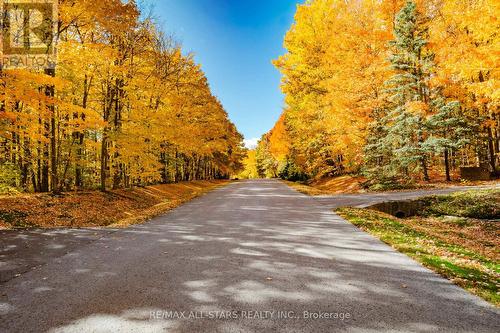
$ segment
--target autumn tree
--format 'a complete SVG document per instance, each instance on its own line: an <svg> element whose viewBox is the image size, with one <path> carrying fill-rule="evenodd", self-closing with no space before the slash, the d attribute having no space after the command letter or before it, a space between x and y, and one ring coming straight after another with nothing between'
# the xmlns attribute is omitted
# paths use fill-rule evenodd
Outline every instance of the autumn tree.
<svg viewBox="0 0 500 333"><path fill-rule="evenodd" d="M311 177L322 177L363 170L376 182L391 182L427 180L441 171L446 179L451 179L458 166L484 165L486 161L491 171L496 171L499 155L498 73L497 66L499 5L495 1L485 0L459 1L427 0L388 0L376 1L310 0L297 7L294 23L286 35L284 42L287 53L274 62L282 74L282 88L286 103L282 116L286 123L286 135L282 136L283 145L288 147L288 156L297 168Z"/></svg>
<svg viewBox="0 0 500 333"><path fill-rule="evenodd" d="M462 163L468 165L488 164L491 171L497 171L500 154L500 126L498 52L499 48L498 33L500 26L498 19L500 15L500 5L498 1L490 0L475 0L471 1L439 1L435 8L435 16L430 34L432 44L436 46L435 51L438 68L437 77L445 86L445 94L459 100L462 106L462 111L467 118L469 123L474 126L473 133L475 137L466 148L460 151Z"/></svg>
<svg viewBox="0 0 500 333"><path fill-rule="evenodd" d="M380 16L380 11L372 1L349 2L332 0L310 1L298 7L295 17L295 23L286 36L284 45L289 52L274 62L283 75L282 87L287 105L284 114L287 120L290 143L295 164L312 176L318 177L343 173L347 170L354 171L362 159L362 148L365 141L366 127L370 112L377 103L387 74L381 70L385 65L387 42L390 37L386 30L387 25Z"/></svg>
<svg viewBox="0 0 500 333"><path fill-rule="evenodd" d="M195 63L191 55L183 54L181 46L162 33L151 18L143 17L134 1L107 0L98 2L86 0L60 1L58 29L58 58L57 71L52 76L36 70L15 70L2 72L0 110L1 142L0 161L2 173L15 175L15 184L25 190L38 192L98 188L102 190L163 182L202 179L227 178L241 169L244 155L241 136L218 100L213 96L201 66Z"/></svg>

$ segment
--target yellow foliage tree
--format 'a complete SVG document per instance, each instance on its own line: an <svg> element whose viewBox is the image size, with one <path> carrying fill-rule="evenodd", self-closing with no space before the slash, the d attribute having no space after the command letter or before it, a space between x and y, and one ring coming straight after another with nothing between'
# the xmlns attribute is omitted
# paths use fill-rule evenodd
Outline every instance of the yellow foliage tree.
<svg viewBox="0 0 500 333"><path fill-rule="evenodd" d="M287 53L273 62L282 74L282 90L285 95L286 106L282 117L270 133L271 138L280 121L286 123L286 136L272 138L270 147L281 146L275 141L286 141L289 157L299 169L314 177L318 177L360 170L365 160L365 147L370 138L370 127L388 104L387 80L395 74L389 62L391 51L388 41L392 40L396 14L408 3L404 0L308 0L297 8L294 23L286 35L284 42ZM448 101L460 101L460 109L464 117L468 117L471 135L465 141L469 142L464 148L450 152L455 160L454 165L480 164L488 160L492 172L497 170L500 147L500 120L498 104L499 1L487 0L453 1L437 0L419 0L414 2L424 21L425 27L429 34L427 47L435 57L432 79L428 86L439 93ZM440 168L439 152L435 150L432 161L433 167ZM416 103L409 103L408 108L417 108ZM433 116L429 110L425 117Z"/></svg>
<svg viewBox="0 0 500 333"><path fill-rule="evenodd" d="M18 173L18 185L28 191L55 191L88 188L107 189L154 183L201 179L226 178L240 170L244 152L241 136L218 100L213 96L201 66L194 62L191 55L183 55L181 47L159 31L151 19L142 17L134 1L107 0L101 1L78 0L59 2L58 63L56 72L45 73L23 70L1 72L1 88L0 113L1 141L0 162Z"/></svg>

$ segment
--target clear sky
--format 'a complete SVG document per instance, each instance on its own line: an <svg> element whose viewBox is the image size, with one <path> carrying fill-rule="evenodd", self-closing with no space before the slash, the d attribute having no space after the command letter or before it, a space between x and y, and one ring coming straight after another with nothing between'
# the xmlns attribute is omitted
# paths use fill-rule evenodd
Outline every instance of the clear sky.
<svg viewBox="0 0 500 333"><path fill-rule="evenodd" d="M292 23L297 3L303 1L295 0L162 0L153 2L154 12L165 32L172 33L182 44L185 52L193 52L196 60L202 67L208 78L213 93L220 99L231 119L247 140L258 138L272 127L282 111L283 97L279 89L280 75L271 62L286 51L282 48L284 35Z"/></svg>

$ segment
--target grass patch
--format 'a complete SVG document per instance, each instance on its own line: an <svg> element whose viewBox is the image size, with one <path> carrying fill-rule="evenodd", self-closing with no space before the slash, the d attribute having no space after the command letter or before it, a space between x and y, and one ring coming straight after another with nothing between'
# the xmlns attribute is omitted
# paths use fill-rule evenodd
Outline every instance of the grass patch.
<svg viewBox="0 0 500 333"><path fill-rule="evenodd" d="M123 227L133 224L143 222L155 216L165 212L177 206L217 187L227 184L229 181L219 180L212 181L201 181L183 182L175 184L164 184L103 192L98 191L70 192L55 196L48 194L27 194L0 197L0 229L11 229L37 227L42 228L65 227L91 227L104 226Z"/></svg>
<svg viewBox="0 0 500 333"><path fill-rule="evenodd" d="M428 197L423 199L426 204L426 207L422 214L429 216L440 216L445 215L461 217L466 217L482 219L496 219L500 218L500 190L496 189L491 190L469 191L447 195Z"/></svg>
<svg viewBox="0 0 500 333"><path fill-rule="evenodd" d="M336 211L343 217L360 228L379 238L399 251L408 255L434 271L449 279L454 283L479 296L495 305L500 307L500 265L498 248L500 243L500 229L496 221L484 221L468 218L458 218L458 222L446 217L417 217L405 219L401 219L376 211L365 209L343 208Z"/></svg>

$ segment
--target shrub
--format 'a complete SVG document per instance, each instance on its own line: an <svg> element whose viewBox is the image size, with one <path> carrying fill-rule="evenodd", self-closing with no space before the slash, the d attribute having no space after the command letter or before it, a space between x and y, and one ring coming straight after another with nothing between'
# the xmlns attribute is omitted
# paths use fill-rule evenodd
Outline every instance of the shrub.
<svg viewBox="0 0 500 333"><path fill-rule="evenodd" d="M304 181L308 179L309 178L306 173L305 173L292 161L288 159L286 161L281 164L280 165L278 171L278 176L282 179L292 181Z"/></svg>
<svg viewBox="0 0 500 333"><path fill-rule="evenodd" d="M21 173L18 167L12 163L9 162L0 164L0 193L6 193L17 192L17 188L19 187L19 182Z"/></svg>

